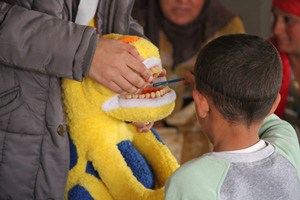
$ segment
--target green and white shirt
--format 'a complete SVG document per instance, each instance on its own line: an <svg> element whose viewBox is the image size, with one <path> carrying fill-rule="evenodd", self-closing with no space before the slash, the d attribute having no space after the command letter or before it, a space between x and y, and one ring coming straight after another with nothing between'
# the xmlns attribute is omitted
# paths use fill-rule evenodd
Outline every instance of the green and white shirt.
<svg viewBox="0 0 300 200"><path fill-rule="evenodd" d="M275 115L271 115L264 122L259 133L261 140L258 144L242 151L218 152L208 153L185 164L174 173L167 182L165 190L165 200L171 200L241 200L269 200L273 199L292 200L300 200L300 151L296 133L290 124L280 119Z"/></svg>

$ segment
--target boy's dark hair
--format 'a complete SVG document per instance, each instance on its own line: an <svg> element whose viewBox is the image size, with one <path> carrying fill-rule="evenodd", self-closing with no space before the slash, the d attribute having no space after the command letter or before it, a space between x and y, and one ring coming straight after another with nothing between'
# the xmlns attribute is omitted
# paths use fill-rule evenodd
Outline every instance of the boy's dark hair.
<svg viewBox="0 0 300 200"><path fill-rule="evenodd" d="M243 121L249 126L252 122L260 120L267 116L277 96L281 85L282 75L282 65L278 53L273 45L267 41L257 36L242 34L233 34L220 37L210 42L200 51L195 68L195 73L196 89L207 96L213 103L220 113L227 119L234 122Z"/></svg>

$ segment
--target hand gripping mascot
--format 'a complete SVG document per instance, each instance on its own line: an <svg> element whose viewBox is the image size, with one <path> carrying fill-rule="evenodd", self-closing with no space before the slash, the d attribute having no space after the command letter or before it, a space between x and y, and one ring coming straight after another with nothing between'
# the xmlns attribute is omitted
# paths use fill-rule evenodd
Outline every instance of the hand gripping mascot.
<svg viewBox="0 0 300 200"><path fill-rule="evenodd" d="M164 196L164 185L167 179L178 167L177 161L155 131L151 130L146 133L139 133L130 122L153 122L164 118L170 114L174 108L175 92L166 86L152 88L150 84L139 94L129 95L120 95L86 77L83 82L79 82L66 79L63 80L64 99L67 115L70 138L71 159L70 168L65 199L86 200L163 200ZM144 59L144 64L153 72L154 82L161 81L166 77L158 77L162 70L158 49L151 43L145 39L134 36L125 36L114 34L110 34L103 37L121 40L135 46L140 54Z"/></svg>

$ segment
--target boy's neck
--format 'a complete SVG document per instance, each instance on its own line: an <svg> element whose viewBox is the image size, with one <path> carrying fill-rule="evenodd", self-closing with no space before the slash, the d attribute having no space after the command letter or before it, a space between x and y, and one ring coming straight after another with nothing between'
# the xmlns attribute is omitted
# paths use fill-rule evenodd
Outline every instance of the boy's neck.
<svg viewBox="0 0 300 200"><path fill-rule="evenodd" d="M224 121L219 123L215 123L209 135L214 148L213 149L214 152L229 151L239 150L247 148L255 144L259 141L258 133L259 127L260 129L260 124L254 124L249 126L249 127L243 124L234 124L224 120Z"/></svg>

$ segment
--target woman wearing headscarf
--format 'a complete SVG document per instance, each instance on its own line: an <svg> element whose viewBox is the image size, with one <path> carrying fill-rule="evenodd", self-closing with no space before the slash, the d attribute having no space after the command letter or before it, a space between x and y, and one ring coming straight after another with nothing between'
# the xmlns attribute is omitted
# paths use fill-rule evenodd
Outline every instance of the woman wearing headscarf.
<svg viewBox="0 0 300 200"><path fill-rule="evenodd" d="M155 44L159 47L163 65L167 72L168 79L183 77L187 72L191 72L195 63L198 52L207 42L217 37L225 34L240 33L244 33L244 28L241 19L236 15L223 7L218 0L153 0L149 1L145 0L137 0L133 10L133 18L137 19L140 24L142 24L145 30L145 35ZM177 84L173 86L177 93L177 98L175 110L172 115L163 122L164 127L175 127L178 133L184 133L185 142L190 141L187 145L189 149L188 151L183 150L181 161L182 163L210 150L207 140L202 135L199 139L199 128L196 122L196 117L191 92L191 88L187 87L182 84ZM191 139L193 133L197 133L196 139Z"/></svg>
<svg viewBox="0 0 300 200"><path fill-rule="evenodd" d="M274 0L272 10L274 15L273 32L273 36L272 41L277 48L280 54L282 60L283 66L283 77L282 84L280 92L281 96L281 101L275 113L280 117L286 120L292 124L296 130L299 140L300 124L300 89L299 85L300 81L300 0Z"/></svg>

